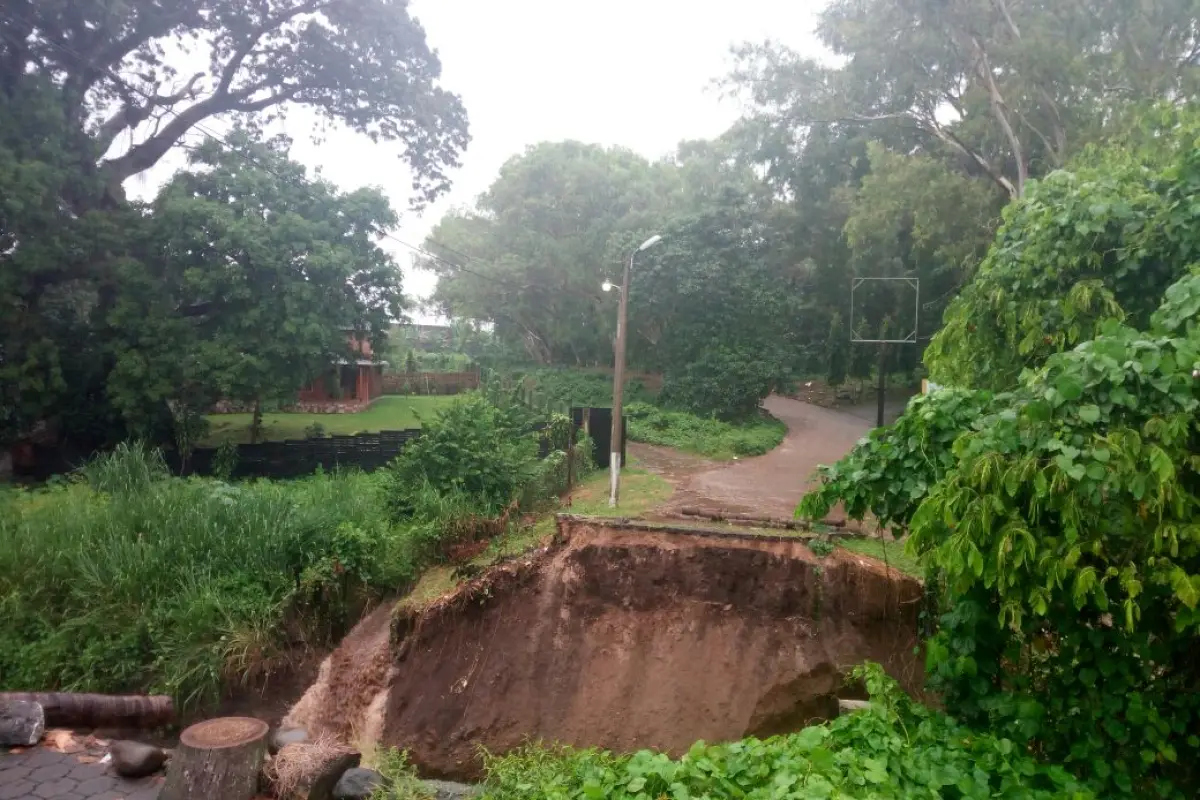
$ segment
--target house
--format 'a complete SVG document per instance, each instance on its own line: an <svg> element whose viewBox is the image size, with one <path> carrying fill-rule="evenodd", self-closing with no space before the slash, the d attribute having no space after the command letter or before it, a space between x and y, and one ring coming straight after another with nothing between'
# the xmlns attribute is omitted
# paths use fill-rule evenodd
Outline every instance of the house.
<svg viewBox="0 0 1200 800"><path fill-rule="evenodd" d="M362 410L383 394L383 372L386 362L375 360L369 340L357 338L353 331L348 331L350 349L355 359L338 359L326 374L318 377L299 391L296 410L311 412L338 412Z"/></svg>

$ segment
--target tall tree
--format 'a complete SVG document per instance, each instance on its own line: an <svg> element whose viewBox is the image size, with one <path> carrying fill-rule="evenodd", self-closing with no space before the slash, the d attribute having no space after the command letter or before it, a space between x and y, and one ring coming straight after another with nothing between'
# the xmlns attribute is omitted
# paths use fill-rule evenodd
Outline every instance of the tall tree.
<svg viewBox="0 0 1200 800"><path fill-rule="evenodd" d="M139 237L164 234L161 227L142 228L144 213L124 202L121 182L153 166L190 131L219 116L255 124L300 105L316 111L319 118L399 146L413 173L414 207L441 194L467 140L465 115L459 99L439 86L440 64L404 0L158 0L134 3L107 0L13 0L0 7L0 244L0 380L0 443L43 420L58 418L64 426L108 429L85 436L92 443L120 435L106 384L122 340L110 322L126 292L154 282L154 274L136 275L137 250L153 246Z"/></svg>
<svg viewBox="0 0 1200 800"><path fill-rule="evenodd" d="M617 279L635 237L662 222L671 188L679 183L677 175L626 150L571 142L537 144L508 162L487 192L478 199L475 209L452 212L439 222L427 242L427 249L438 256L426 265L440 275L435 299L450 316L493 322L498 337L523 344L532 359L541 363L590 364L610 360L614 316L609 300L599 291L603 280Z"/></svg>
<svg viewBox="0 0 1200 800"><path fill-rule="evenodd" d="M168 401L177 413L204 409L219 396L250 403L291 399L302 385L324 372L337 360L351 357L348 335L382 345L390 322L403 312L399 267L377 243L377 230L395 225L396 217L382 193L372 188L343 193L325 181L308 181L304 167L288 159L286 138L257 143L246 130L233 134L236 154L209 142L191 154L191 169L176 176L153 204L143 263L130 263L122 294L110 318L117 363L108 379L108 390L135 428L140 410L157 401Z"/></svg>
<svg viewBox="0 0 1200 800"><path fill-rule="evenodd" d="M841 62L832 68L774 43L741 47L731 84L742 89L760 116L790 127L900 125L920 133L929 146L955 155L966 170L989 177L1011 197L1020 197L1029 178L1058 167L1115 117L1113 111L1133 101L1166 98L1180 103L1194 98L1199 88L1200 30L1196 0L1030 0L835 0L821 13L818 34Z"/></svg>
<svg viewBox="0 0 1200 800"><path fill-rule="evenodd" d="M256 115L297 105L311 107L328 121L342 123L372 138L399 143L413 171L417 202L428 201L448 187L447 169L455 166L467 139L465 116L459 98L438 86L440 64L404 0L159 0L131 3L108 0L12 0L0 12L0 85L8 92L29 75L46 77L57 87L57 102L67 124L89 135L90 151L79 154L83 160L97 160L111 197L122 197L121 182L153 166L195 126L219 115ZM190 73L183 64L206 62L202 69Z"/></svg>

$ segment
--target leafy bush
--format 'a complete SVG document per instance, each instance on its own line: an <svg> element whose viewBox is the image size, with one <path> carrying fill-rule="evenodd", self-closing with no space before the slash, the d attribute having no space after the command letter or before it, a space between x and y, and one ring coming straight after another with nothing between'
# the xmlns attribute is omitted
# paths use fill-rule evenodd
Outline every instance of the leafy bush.
<svg viewBox="0 0 1200 800"><path fill-rule="evenodd" d="M416 508L415 494L428 490L447 495L456 494L472 498L478 510L485 513L498 511L519 496L524 487L538 476L536 435L529 431L527 412L515 406L500 406L490 403L479 394L471 394L438 413L434 419L424 424L421 436L408 443L389 471L393 507L401 517L411 516Z"/></svg>
<svg viewBox="0 0 1200 800"><path fill-rule="evenodd" d="M762 400L790 377L781 365L787 362L785 358L717 344L701 352L695 360L668 369L664 376L664 385L658 401L664 408L684 411L706 417L715 417L726 421L752 419L757 413Z"/></svg>
<svg viewBox="0 0 1200 800"><path fill-rule="evenodd" d="M962 433L977 428L995 402L992 393L960 389L942 389L930 395L913 398L902 416L892 425L874 429L836 464L817 468L821 485L803 498L796 511L797 516L813 519L823 519L837 502L842 502L849 517L862 521L870 513L883 525L907 528L913 514L930 489L957 461L951 446Z"/></svg>
<svg viewBox="0 0 1200 800"><path fill-rule="evenodd" d="M539 369L528 374L537 396L557 406L565 404L592 407L611 407L613 398L613 377L607 374L566 369ZM623 398L626 404L636 402L653 402L654 395L639 378L628 378L625 383Z"/></svg>
<svg viewBox="0 0 1200 800"><path fill-rule="evenodd" d="M1110 322L1101 335L1068 353L1053 356L975 430L966 433L953 445L957 462L933 488L912 519L912 545L945 574L947 610L927 651L933 679L949 705L969 723L988 726L1102 781L1109 795L1195 797L1200 790L1200 671L1196 646L1200 623L1200 353L1200 268L1193 273L1169 288L1147 334Z"/></svg>
<svg viewBox="0 0 1200 800"><path fill-rule="evenodd" d="M690 413L667 410L643 403L633 403L626 408L629 439L656 445L667 446L719 459L765 454L779 445L788 431L785 424L761 411L755 418L738 423L725 422L712 418L703 418Z"/></svg>
<svg viewBox="0 0 1200 800"><path fill-rule="evenodd" d="M422 565L424 543L437 529L420 523L396 528L388 519L378 477L360 474L319 475L299 481L232 485L209 479L169 477L156 453L131 445L94 461L80 475L53 488L0 494L0 683L4 689L169 693L183 706L194 707L214 699L221 688L239 680L260 678L283 664L294 641L331 642L348 630L368 596L396 591L414 578Z"/></svg>
<svg viewBox="0 0 1200 800"><path fill-rule="evenodd" d="M1004 211L1004 224L974 278L946 310L944 327L932 340L924 358L933 376L941 383L1005 390L1015 385L1022 369L1040 365L1053 353L1065 351L1097 335L1108 321L1123 321L1144 328L1165 288L1183 276L1200 250L1200 226L1195 225L1195 202L1200 193L1200 115L1193 110L1170 109L1160 120L1149 120L1156 130L1146 138L1156 143L1147 168L1146 153L1133 151L1123 142L1091 154L1073 171L1060 171L1027 185L1024 197Z"/></svg>
<svg viewBox="0 0 1200 800"><path fill-rule="evenodd" d="M876 665L865 665L854 673L868 684L872 700L870 708L791 735L714 745L698 742L679 760L646 750L624 757L596 750L528 746L502 757L487 757L483 800L574 800L579 797L611 800L655 800L659 798L712 798L716 800L775 800L779 798L1011 798L1015 800L1085 799L1096 796L1062 768L1044 766L1010 740L965 729L953 719L912 702Z"/></svg>

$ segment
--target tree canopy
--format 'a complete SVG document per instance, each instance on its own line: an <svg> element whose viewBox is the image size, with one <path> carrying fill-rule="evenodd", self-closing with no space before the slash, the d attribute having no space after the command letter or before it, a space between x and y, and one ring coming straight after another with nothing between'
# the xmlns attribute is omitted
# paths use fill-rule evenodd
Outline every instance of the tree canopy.
<svg viewBox="0 0 1200 800"><path fill-rule="evenodd" d="M282 393L332 347L327 341L339 325L366 325L369 333L382 329L381 314L398 306L397 271L370 242L397 219L378 191L341 193L325 183L315 183L275 145L252 133L293 107L314 110L322 124L337 124L396 147L413 172L412 204L419 208L445 191L468 137L460 99L440 86L440 63L404 0L217 0L126 3L17 0L0 10L0 314L0 443L47 421L88 445L116 440L133 431L161 434L171 424L167 401L189 395L198 404L212 391L256 394L250 376L274 380ZM126 202L122 182L148 169L215 118L231 119L240 127L228 142L203 146L189 170L149 206ZM268 358L264 351L218 370L216 364L255 325L291 335L291 342ZM260 316L238 316L256 305Z"/></svg>

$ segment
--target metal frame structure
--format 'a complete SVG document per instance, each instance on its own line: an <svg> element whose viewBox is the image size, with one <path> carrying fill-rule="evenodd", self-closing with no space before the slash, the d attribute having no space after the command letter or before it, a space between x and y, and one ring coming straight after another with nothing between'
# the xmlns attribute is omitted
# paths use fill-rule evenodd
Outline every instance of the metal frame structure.
<svg viewBox="0 0 1200 800"><path fill-rule="evenodd" d="M850 313L849 324L852 343L875 343L916 344L918 340L918 335L920 308L920 297L919 278L903 277L856 277L852 279L850 298ZM862 285L869 281L894 282L902 282L912 287L915 291L914 322L912 332L904 338L898 339L867 339L860 336L855 326L855 291Z"/></svg>

